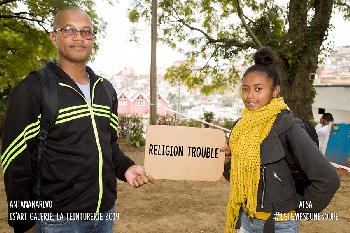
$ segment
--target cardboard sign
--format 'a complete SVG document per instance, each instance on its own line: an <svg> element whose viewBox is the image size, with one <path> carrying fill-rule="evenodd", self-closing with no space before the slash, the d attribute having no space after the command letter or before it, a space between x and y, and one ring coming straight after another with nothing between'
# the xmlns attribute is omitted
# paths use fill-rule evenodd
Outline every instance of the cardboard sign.
<svg viewBox="0 0 350 233"><path fill-rule="evenodd" d="M218 181L222 176L225 157L223 149L225 142L225 136L222 130L207 128L201 128L177 126L155 125L150 125L147 131L145 150L145 157L144 164L146 171L150 173L154 178L159 179L182 180L211 181Z"/></svg>

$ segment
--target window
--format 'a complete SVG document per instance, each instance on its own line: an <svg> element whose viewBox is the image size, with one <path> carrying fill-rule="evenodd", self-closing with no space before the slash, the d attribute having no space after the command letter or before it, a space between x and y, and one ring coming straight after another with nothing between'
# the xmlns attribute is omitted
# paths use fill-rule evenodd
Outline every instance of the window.
<svg viewBox="0 0 350 233"><path fill-rule="evenodd" d="M136 100L136 106L145 106L145 101L140 95Z"/></svg>
<svg viewBox="0 0 350 233"><path fill-rule="evenodd" d="M118 100L119 107L120 106L126 106L127 104L127 99L125 95L123 93Z"/></svg>
<svg viewBox="0 0 350 233"><path fill-rule="evenodd" d="M122 106L126 106L127 104L127 99L125 98L121 98L123 99L119 99L119 105Z"/></svg>

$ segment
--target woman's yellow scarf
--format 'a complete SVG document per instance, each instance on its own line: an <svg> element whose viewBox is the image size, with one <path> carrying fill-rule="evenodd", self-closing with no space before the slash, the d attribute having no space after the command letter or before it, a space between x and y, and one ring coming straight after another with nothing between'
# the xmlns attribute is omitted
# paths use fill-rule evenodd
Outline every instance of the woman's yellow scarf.
<svg viewBox="0 0 350 233"><path fill-rule="evenodd" d="M257 200L257 193L260 176L260 146L263 141L268 135L277 116L281 111L287 108L287 106L284 102L283 98L273 98L269 104L255 111L251 111L246 108L243 109L240 119L234 128L230 138L229 145L231 152L231 165L230 182L231 190L228 203L226 228L225 233L233 233L241 206L246 211L249 216L254 217L256 212Z"/></svg>

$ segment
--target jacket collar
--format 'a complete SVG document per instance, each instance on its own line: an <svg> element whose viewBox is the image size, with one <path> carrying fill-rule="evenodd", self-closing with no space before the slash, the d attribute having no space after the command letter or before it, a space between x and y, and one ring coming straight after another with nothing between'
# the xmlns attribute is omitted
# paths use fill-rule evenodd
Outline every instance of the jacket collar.
<svg viewBox="0 0 350 233"><path fill-rule="evenodd" d="M277 116L272 128L271 129L271 134L277 135L277 136L281 134L281 133L285 131L292 126L295 122L295 118L292 112L288 110L284 110Z"/></svg>
<svg viewBox="0 0 350 233"><path fill-rule="evenodd" d="M277 117L274 123L268 136L265 138L260 147L261 159L261 165L263 165L277 161L283 159L286 153L279 137L279 135L287 130L296 122L295 118L292 113L288 110L283 110Z"/></svg>
<svg viewBox="0 0 350 233"><path fill-rule="evenodd" d="M68 74L63 71L57 64L53 62L49 62L47 65L47 67L55 73L59 81L71 86L79 89L76 83L70 78ZM86 72L88 73L90 80L90 86L92 86L98 79L99 78L93 71L89 66L86 66Z"/></svg>

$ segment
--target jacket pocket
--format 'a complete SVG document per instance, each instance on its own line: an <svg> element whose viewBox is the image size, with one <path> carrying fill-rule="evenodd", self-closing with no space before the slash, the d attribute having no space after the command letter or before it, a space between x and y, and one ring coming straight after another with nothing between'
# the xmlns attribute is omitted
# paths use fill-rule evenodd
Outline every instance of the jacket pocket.
<svg viewBox="0 0 350 233"><path fill-rule="evenodd" d="M268 212L272 211L274 203L281 207L285 208L287 206L295 208L296 204L296 194L295 190L294 181L291 174L287 164L284 159L279 161L271 164L262 165L260 181L259 185L258 206L259 211L263 211ZM262 171L265 170L265 172Z"/></svg>
<svg viewBox="0 0 350 233"><path fill-rule="evenodd" d="M289 184L286 183L286 181L282 180L277 173L278 172L272 171L273 175L273 177L277 180L278 180L279 183L283 186L286 191L289 191L290 189Z"/></svg>
<svg viewBox="0 0 350 233"><path fill-rule="evenodd" d="M269 166L269 168L267 172L268 174L267 175L269 179L269 187L273 200L274 203L278 203L282 201L292 199L290 198L296 197L296 194L294 182L291 172L285 160L283 158L282 160Z"/></svg>

